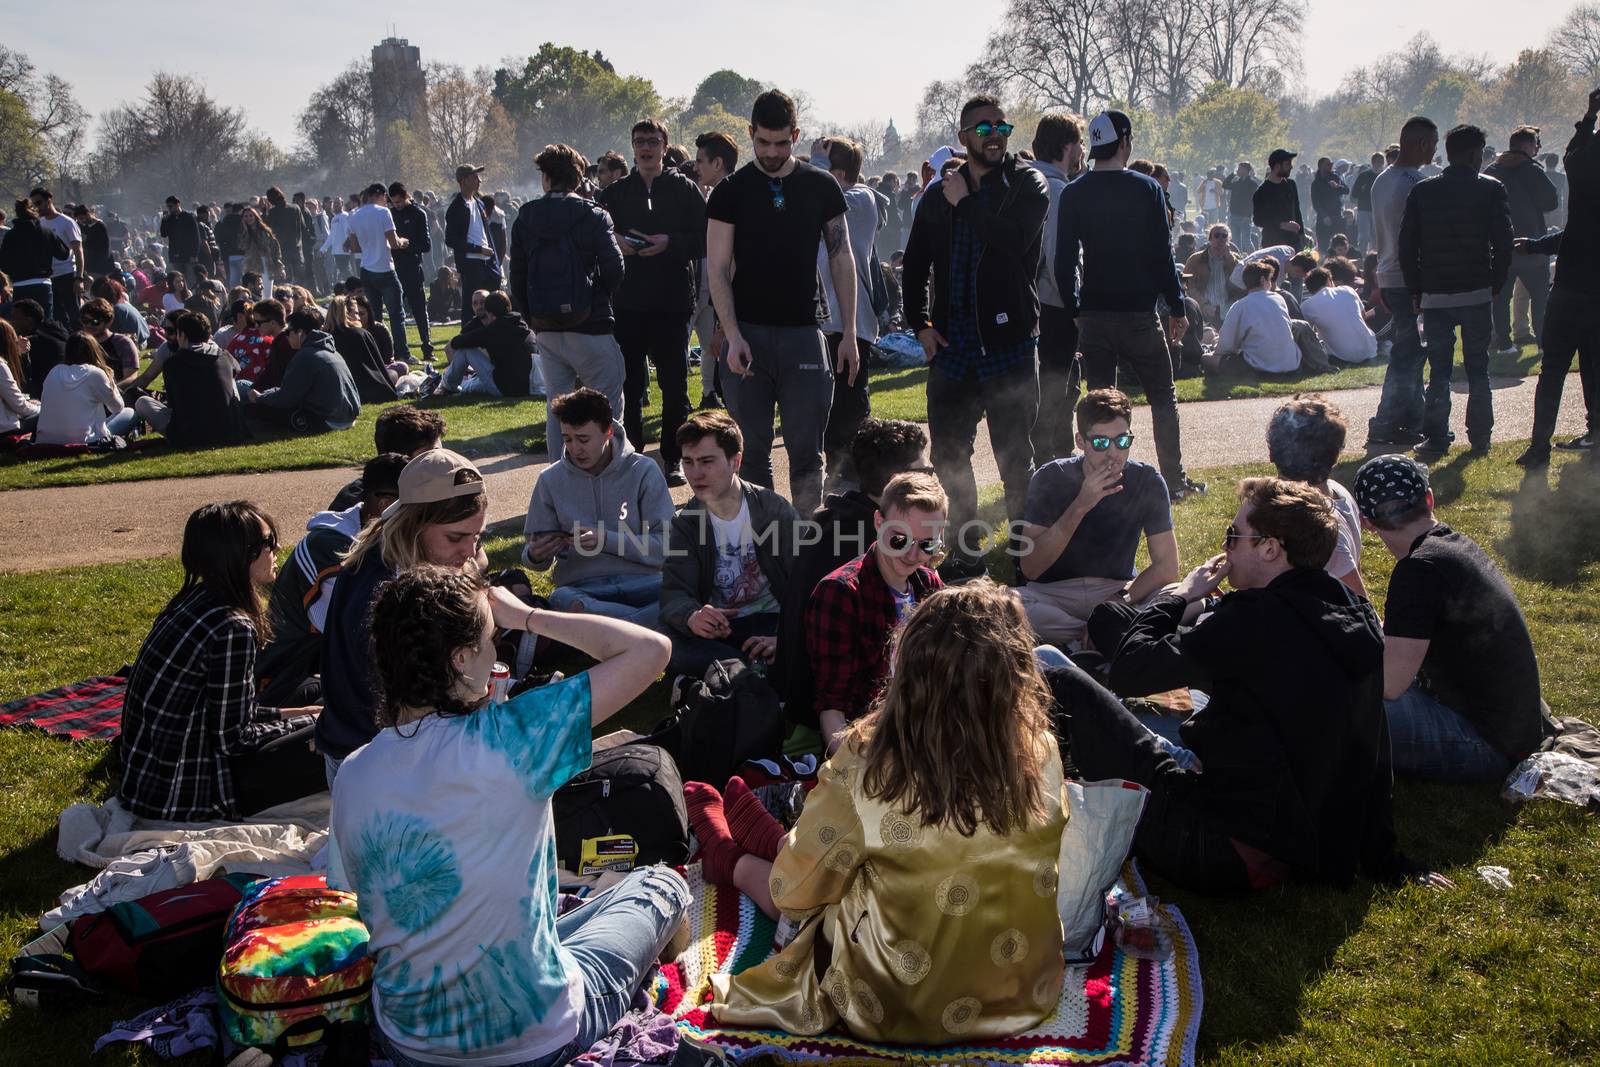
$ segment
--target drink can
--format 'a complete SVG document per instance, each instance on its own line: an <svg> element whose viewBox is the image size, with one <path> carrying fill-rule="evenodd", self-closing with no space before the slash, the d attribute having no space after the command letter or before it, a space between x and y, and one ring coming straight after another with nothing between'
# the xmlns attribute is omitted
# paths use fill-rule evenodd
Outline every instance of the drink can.
<svg viewBox="0 0 1600 1067"><path fill-rule="evenodd" d="M492 703L504 703L508 698L511 682L511 676L509 666L503 662L496 661L491 667L490 688L490 699Z"/></svg>

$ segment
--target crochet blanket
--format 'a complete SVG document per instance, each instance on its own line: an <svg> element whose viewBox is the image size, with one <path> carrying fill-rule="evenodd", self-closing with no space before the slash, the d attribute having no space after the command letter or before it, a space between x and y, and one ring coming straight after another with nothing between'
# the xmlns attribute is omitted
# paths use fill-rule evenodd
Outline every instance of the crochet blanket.
<svg viewBox="0 0 1600 1067"><path fill-rule="evenodd" d="M111 740L119 734L125 691L125 678L118 676L101 676L74 683L31 696L0 704L0 726L31 726L51 734L77 740Z"/></svg>
<svg viewBox="0 0 1600 1067"><path fill-rule="evenodd" d="M872 1044L853 1039L840 1028L819 1037L799 1037L777 1031L722 1027L707 1018L706 1005L711 996L710 974L741 972L771 956L776 925L741 894L705 883L696 864L685 871L696 900L690 914L691 944L675 962L663 968L652 991L659 1005L673 1016L686 1039L715 1047L734 1062L770 1055L787 1062L826 1063L831 1067L883 1067L891 1063L922 1065L981 1063L1084 1067L1131 1065L1191 1066L1202 1008L1202 986L1196 945L1181 914L1173 904L1161 904L1177 933L1175 953L1166 961L1140 959L1124 954L1109 942L1094 963L1069 968L1062 998L1054 1013L1039 1026L1015 1038L985 1044L918 1048ZM1135 863L1128 862L1119 884L1138 897L1147 893Z"/></svg>

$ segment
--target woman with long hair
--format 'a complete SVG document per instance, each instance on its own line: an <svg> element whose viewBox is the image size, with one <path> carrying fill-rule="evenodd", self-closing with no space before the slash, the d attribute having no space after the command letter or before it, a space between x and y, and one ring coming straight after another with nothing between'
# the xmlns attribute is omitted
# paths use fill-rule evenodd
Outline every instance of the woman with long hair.
<svg viewBox="0 0 1600 1067"><path fill-rule="evenodd" d="M240 247L244 260L243 271L258 273L263 280L263 285L270 291L272 279L285 277L280 246L277 237L255 208L247 206L241 214Z"/></svg>
<svg viewBox="0 0 1600 1067"><path fill-rule="evenodd" d="M27 380L21 339L8 321L0 318L0 433L17 431L32 432L37 424L41 404L27 395L21 384Z"/></svg>
<svg viewBox="0 0 1600 1067"><path fill-rule="evenodd" d="M100 344L88 334L78 333L68 338L61 363L50 369L41 391L36 443L62 445L88 444L129 433L138 423L138 415L125 404Z"/></svg>
<svg viewBox="0 0 1600 1067"><path fill-rule="evenodd" d="M664 865L637 869L567 917L557 917L557 860L551 810L553 792L591 762L591 730L644 691L666 666L671 644L659 633L600 615L527 610L527 629L581 650L599 662L582 674L496 702L489 699L495 626L488 585L477 572L421 566L384 582L372 608L372 653L380 699L377 736L348 757L333 788L332 827L339 846L333 877L356 891L374 962L374 1035L396 1067L435 1063L566 1064L615 1026L681 921L691 897L682 878Z"/></svg>
<svg viewBox="0 0 1600 1067"><path fill-rule="evenodd" d="M124 808L146 818L181 821L236 819L318 791L324 786L321 763L307 745L316 707L274 709L256 703L255 655L270 631L260 591L275 579L278 538L274 520L248 501L201 506L186 521L181 553L184 576L179 590L157 617L129 675L122 722L122 774L118 794Z"/></svg>
<svg viewBox="0 0 1600 1067"><path fill-rule="evenodd" d="M441 264L431 284L427 304L427 313L431 322L444 324L454 322L459 318L461 303L461 292L459 280L454 268L446 264Z"/></svg>
<svg viewBox="0 0 1600 1067"><path fill-rule="evenodd" d="M731 979L717 977L713 1013L721 1021L817 1035L840 1021L860 1039L924 1044L1013 1035L1039 1023L1056 1006L1063 982L1062 934L1056 907L1057 863L1064 817L1062 764L1048 714L1051 699L1036 662L1031 630L1015 592L985 580L934 592L919 604L898 637L891 678L869 713L851 725L787 836L740 779L730 780L725 798L699 782L685 788L708 880L736 885L770 915L781 913L803 923L795 939L776 957Z"/></svg>
<svg viewBox="0 0 1600 1067"><path fill-rule="evenodd" d="M330 302L327 322L336 350L348 367L363 403L374 403L394 400L396 396L389 370L383 361L372 331L365 328L361 305L346 296L338 295Z"/></svg>

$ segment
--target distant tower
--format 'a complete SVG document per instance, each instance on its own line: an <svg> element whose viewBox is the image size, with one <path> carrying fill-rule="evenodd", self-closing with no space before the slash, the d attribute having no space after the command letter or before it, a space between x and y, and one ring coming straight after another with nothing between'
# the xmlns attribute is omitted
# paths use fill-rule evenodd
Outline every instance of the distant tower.
<svg viewBox="0 0 1600 1067"><path fill-rule="evenodd" d="M902 149L901 138L891 117L884 135L882 159L893 165L897 163Z"/></svg>
<svg viewBox="0 0 1600 1067"><path fill-rule="evenodd" d="M418 47L410 45L408 40L390 36L372 48L370 79L379 159L389 160L392 147L387 144L389 127L395 120L405 120L415 129L420 129L426 122L426 82Z"/></svg>

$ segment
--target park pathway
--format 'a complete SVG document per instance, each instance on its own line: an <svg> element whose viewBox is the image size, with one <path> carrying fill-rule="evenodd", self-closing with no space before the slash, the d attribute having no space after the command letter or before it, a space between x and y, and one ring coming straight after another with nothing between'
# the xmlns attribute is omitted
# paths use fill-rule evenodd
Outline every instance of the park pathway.
<svg viewBox="0 0 1600 1067"><path fill-rule="evenodd" d="M176 555L187 516L202 503L243 498L253 499L277 519L286 542L293 544L308 516L323 508L357 472L344 468L166 479L0 492L0 569L25 571ZM1180 404L1184 461L1189 470L1267 461L1264 425L1282 396ZM489 522L493 524L524 515L534 482L548 461L542 453L477 457L489 487ZM1531 425L1535 378L1495 380L1497 440L1525 438ZM1380 389L1372 387L1330 393L1349 421L1351 445L1358 447L1365 440L1367 419L1376 411ZM1557 436L1583 433L1585 426L1576 381L1568 381ZM980 486L1000 481L985 427L980 427L974 464ZM1135 456L1150 462L1154 456L1148 407L1134 408ZM1451 424L1464 443L1464 383L1457 383ZM780 490L787 487L787 463L780 446L774 454L774 474ZM673 491L680 502L688 496L687 488Z"/></svg>

